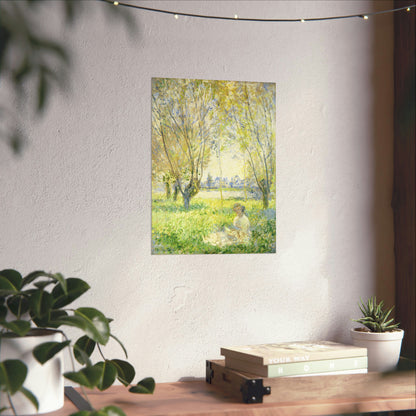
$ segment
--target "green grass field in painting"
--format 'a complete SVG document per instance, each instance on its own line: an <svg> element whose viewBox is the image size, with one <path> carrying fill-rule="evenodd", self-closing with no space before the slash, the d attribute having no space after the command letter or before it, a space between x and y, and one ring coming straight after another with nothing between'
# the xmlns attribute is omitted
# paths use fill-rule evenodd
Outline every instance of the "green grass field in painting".
<svg viewBox="0 0 416 416"><path fill-rule="evenodd" d="M262 201L251 199L245 201L238 197L225 199L221 208L221 199L211 198L205 194L203 198L197 196L191 200L191 206L187 212L183 207L182 197L175 202L171 199L165 200L163 193L153 193L152 198L152 254L204 254L227 253L276 253L276 234L275 201L271 201L268 210L262 210ZM203 238L213 232L222 230L224 226L231 226L235 215L231 209L236 202L242 203L246 208L246 212L251 225L251 238L249 244L236 244L221 248L203 242Z"/></svg>

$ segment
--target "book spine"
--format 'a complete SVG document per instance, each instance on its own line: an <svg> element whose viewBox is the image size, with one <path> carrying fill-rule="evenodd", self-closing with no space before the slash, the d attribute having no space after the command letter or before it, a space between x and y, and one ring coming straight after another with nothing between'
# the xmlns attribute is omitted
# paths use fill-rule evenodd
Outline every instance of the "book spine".
<svg viewBox="0 0 416 416"><path fill-rule="evenodd" d="M367 355L362 357L344 358L340 359L312 361L299 363L289 363L285 365L273 365L267 366L268 377L274 377L294 375L307 374L321 373L337 371L343 371L355 369L367 368Z"/></svg>
<svg viewBox="0 0 416 416"><path fill-rule="evenodd" d="M293 364L311 361L332 360L346 358L358 357L366 355L367 351L362 348L355 348L350 350L335 351L315 352L306 353L301 355L297 354L290 355L278 357L263 357L263 365L273 365L286 364L293 363Z"/></svg>
<svg viewBox="0 0 416 416"><path fill-rule="evenodd" d="M337 350L319 351L306 352L302 353L287 352L283 355L273 355L269 353L262 353L253 351L251 352L246 352L234 350L227 348L221 348L221 353L225 358L242 360L257 365L281 365L289 363L295 363L312 361L358 357L363 356L367 354L367 350L364 348L355 347L351 346L350 348L345 348Z"/></svg>
<svg viewBox="0 0 416 416"><path fill-rule="evenodd" d="M367 356L363 356L359 357L354 357L325 360L319 360L304 362L300 362L281 364L273 364L268 366L251 364L242 360L227 358L225 360L225 364L226 366L235 370L247 372L265 377L282 377L296 375L302 375L332 372L344 371L362 369L367 369Z"/></svg>

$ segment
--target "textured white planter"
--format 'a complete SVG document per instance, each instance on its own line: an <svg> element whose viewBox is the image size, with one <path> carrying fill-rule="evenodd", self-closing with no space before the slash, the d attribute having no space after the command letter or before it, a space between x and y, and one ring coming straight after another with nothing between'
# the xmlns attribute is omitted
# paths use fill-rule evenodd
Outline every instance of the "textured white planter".
<svg viewBox="0 0 416 416"><path fill-rule="evenodd" d="M33 336L7 338L3 338L1 343L0 358L1 362L7 359L20 359L28 366L28 372L24 386L28 389L36 396L39 403L39 408L38 413L44 413L54 411L62 407L64 403L63 358L62 352L59 353L46 363L42 365L36 361L32 354L33 348L40 343L53 341L62 342L62 334L54 331L43 331L41 335L37 334ZM32 403L24 396L19 391L11 397L18 415L23 415L36 414L36 410ZM8 406L8 400L6 394L0 392L0 400L1 406ZM9 409L1 415L13 415L12 409Z"/></svg>
<svg viewBox="0 0 416 416"><path fill-rule="evenodd" d="M373 371L382 372L394 370L399 360L402 341L404 334L404 330L399 330L388 332L378 333L359 331L351 329L352 340L354 345L367 348L368 352L368 371Z"/></svg>

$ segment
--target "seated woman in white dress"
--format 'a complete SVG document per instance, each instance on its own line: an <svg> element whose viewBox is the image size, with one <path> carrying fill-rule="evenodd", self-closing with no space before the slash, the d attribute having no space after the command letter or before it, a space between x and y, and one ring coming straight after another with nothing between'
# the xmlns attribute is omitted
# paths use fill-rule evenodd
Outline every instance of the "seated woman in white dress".
<svg viewBox="0 0 416 416"><path fill-rule="evenodd" d="M249 243L251 235L249 219L245 213L245 207L237 202L233 207L233 211L237 214L233 221L233 226L229 227L225 227L224 231L221 231L212 233L208 236L203 238L204 242L215 246L222 247L229 245L236 244L245 244Z"/></svg>

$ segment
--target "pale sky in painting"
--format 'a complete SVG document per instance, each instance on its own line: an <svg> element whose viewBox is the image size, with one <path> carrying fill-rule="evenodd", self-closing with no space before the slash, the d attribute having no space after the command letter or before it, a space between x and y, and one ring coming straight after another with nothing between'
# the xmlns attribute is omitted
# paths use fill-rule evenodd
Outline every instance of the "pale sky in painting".
<svg viewBox="0 0 416 416"><path fill-rule="evenodd" d="M223 177L230 178L238 174L242 180L244 177L243 161L241 159L241 155L237 155L235 151L232 150L227 152L222 152L221 156L221 160L222 172ZM206 180L208 173L214 178L220 175L219 163L218 158L212 155L211 159L208 165L204 170L203 180Z"/></svg>

